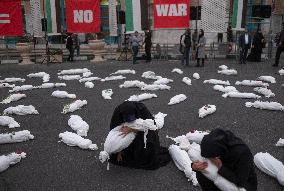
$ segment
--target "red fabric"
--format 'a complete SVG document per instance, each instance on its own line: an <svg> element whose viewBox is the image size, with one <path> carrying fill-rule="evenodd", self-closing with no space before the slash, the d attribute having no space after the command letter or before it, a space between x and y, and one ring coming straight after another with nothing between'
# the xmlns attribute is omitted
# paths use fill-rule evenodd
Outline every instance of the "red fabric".
<svg viewBox="0 0 284 191"><path fill-rule="evenodd" d="M154 0L154 28L189 28L190 14L190 0ZM161 6L165 8L164 10L161 15ZM183 11L179 10L179 6L183 10Z"/></svg>
<svg viewBox="0 0 284 191"><path fill-rule="evenodd" d="M85 33L93 33L100 32L100 0L65 0L66 10L66 20L67 30L68 32ZM75 13L73 12L77 12L77 16L77 18ZM84 16L82 18L82 15L86 15ZM91 16L90 14L86 13L91 13ZM78 16L79 13L80 16Z"/></svg>
<svg viewBox="0 0 284 191"><path fill-rule="evenodd" d="M23 36L23 28L22 11L21 9L20 0L0 0L0 36Z"/></svg>

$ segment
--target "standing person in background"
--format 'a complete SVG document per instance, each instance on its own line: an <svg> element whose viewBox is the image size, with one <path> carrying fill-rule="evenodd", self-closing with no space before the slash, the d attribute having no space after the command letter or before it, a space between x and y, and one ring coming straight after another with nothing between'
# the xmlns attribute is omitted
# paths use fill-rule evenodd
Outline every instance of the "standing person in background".
<svg viewBox="0 0 284 191"><path fill-rule="evenodd" d="M229 42L229 43L233 42L233 33L231 25L229 25L227 29L227 42Z"/></svg>
<svg viewBox="0 0 284 191"><path fill-rule="evenodd" d="M152 43L151 39L152 35L150 30L149 30L145 32L145 38L144 42L145 46L146 60L146 62L151 62L151 49Z"/></svg>
<svg viewBox="0 0 284 191"><path fill-rule="evenodd" d="M195 29L193 34L192 35L192 46L193 52L194 50L195 52L196 51L196 47L198 39L198 33L197 29ZM194 54L194 52L193 53L194 57L193 59L195 59L195 55L197 54Z"/></svg>
<svg viewBox="0 0 284 191"><path fill-rule="evenodd" d="M223 41L223 33L218 33L217 35L218 41L218 43L222 43Z"/></svg>
<svg viewBox="0 0 284 191"><path fill-rule="evenodd" d="M251 47L251 37L248 33L248 31L246 28L245 31L239 38L239 42L240 54L240 64L246 64L247 57L248 51Z"/></svg>
<svg viewBox="0 0 284 191"><path fill-rule="evenodd" d="M282 31L280 33L279 40L278 38L276 42L277 44L277 49L275 61L275 62L276 63L271 66L278 67L281 53L284 52L284 23L282 23Z"/></svg>
<svg viewBox="0 0 284 191"><path fill-rule="evenodd" d="M73 61L74 53L73 43L72 34L70 33L69 32L66 40L66 48L68 49L69 53L68 61Z"/></svg>
<svg viewBox="0 0 284 191"><path fill-rule="evenodd" d="M76 51L78 57L80 54L80 40L78 36L78 34L74 34L74 44Z"/></svg>
<svg viewBox="0 0 284 191"><path fill-rule="evenodd" d="M136 30L134 34L131 38L131 40L133 55L133 64L135 64L137 59L138 51L139 53L139 48L141 40L137 31Z"/></svg>
<svg viewBox="0 0 284 191"><path fill-rule="evenodd" d="M184 60L186 60L185 66L189 66L190 51L191 49L191 30L189 29L187 29L183 35L181 35L180 39L180 43L184 48L182 59L182 65L184 65Z"/></svg>
<svg viewBox="0 0 284 191"><path fill-rule="evenodd" d="M205 51L206 39L204 35L204 31L205 30L201 29L200 30L197 46L197 54L196 52L197 58L197 63L196 67L204 67L205 55ZM200 66L200 59L202 59L202 63Z"/></svg>
<svg viewBox="0 0 284 191"><path fill-rule="evenodd" d="M264 42L264 37L261 31L258 29L256 33L255 33L253 38L252 45L251 53L248 57L248 60L254 62L261 62L261 57L262 51L265 41Z"/></svg>

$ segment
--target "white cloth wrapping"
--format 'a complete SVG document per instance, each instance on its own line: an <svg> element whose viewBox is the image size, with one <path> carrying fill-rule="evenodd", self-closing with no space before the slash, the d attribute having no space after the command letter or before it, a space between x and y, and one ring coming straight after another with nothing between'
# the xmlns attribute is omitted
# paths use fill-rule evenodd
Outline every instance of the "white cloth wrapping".
<svg viewBox="0 0 284 191"><path fill-rule="evenodd" d="M195 131L187 133L186 135L186 139L187 137L188 141L193 142L200 144L201 144L201 142L204 136L209 134L209 132L204 131L200 131L196 130Z"/></svg>
<svg viewBox="0 0 284 191"><path fill-rule="evenodd" d="M283 76L284 74L284 69L280 69L278 72L280 76Z"/></svg>
<svg viewBox="0 0 284 191"><path fill-rule="evenodd" d="M208 163L208 167L203 171L202 170L202 174L210 180L222 191L245 191L245 189L243 188L239 188L233 183L229 181L223 177L218 174L218 168L209 160L201 156L201 149L199 144L193 143L192 143L189 150L188 151L189 158L193 161L192 162L198 161L202 162L206 162Z"/></svg>
<svg viewBox="0 0 284 191"><path fill-rule="evenodd" d="M185 77L182 79L182 83L183 82L188 85L192 85L191 80L189 77Z"/></svg>
<svg viewBox="0 0 284 191"><path fill-rule="evenodd" d="M255 90L254 91L258 93L263 95L268 98L273 97L275 97L275 94L269 89L262 87L257 87L253 89Z"/></svg>
<svg viewBox="0 0 284 191"><path fill-rule="evenodd" d="M87 78L82 78L78 81L81 83L83 83L93 81L99 81L102 79L98 77L85 77Z"/></svg>
<svg viewBox="0 0 284 191"><path fill-rule="evenodd" d="M81 78L81 76L79 75L65 75L61 76L59 76L57 77L61 80L71 81L69 80L80 80Z"/></svg>
<svg viewBox="0 0 284 191"><path fill-rule="evenodd" d="M284 111L284 106L277 102L268 102L257 101L253 102L246 102L245 105L247 107L253 107L258 109L273 110L280 111Z"/></svg>
<svg viewBox="0 0 284 191"><path fill-rule="evenodd" d="M84 149L97 150L98 148L96 144L93 144L91 140L82 138L81 136L71 132L65 131L67 132L61 133L59 134L59 138L61 138L61 141L68 145L69 146L78 146L80 148Z"/></svg>
<svg viewBox="0 0 284 191"><path fill-rule="evenodd" d="M214 105L207 105L203 106L203 107L199 109L199 116L200 118L204 118L204 117L213 113L216 112L216 106Z"/></svg>
<svg viewBox="0 0 284 191"><path fill-rule="evenodd" d="M151 71L146 71L148 72L144 72L142 75L142 78L150 79L155 80L162 78L161 76L156 76L155 72Z"/></svg>
<svg viewBox="0 0 284 191"><path fill-rule="evenodd" d="M76 115L71 115L68 121L68 125L75 131L76 131L77 134L81 136L87 136L88 130L89 130L89 126L88 123L83 120L80 116Z"/></svg>
<svg viewBox="0 0 284 191"><path fill-rule="evenodd" d="M267 87L270 85L267 83L265 83L261 81L248 80L244 80L242 81L236 81L235 85L251 86L256 86Z"/></svg>
<svg viewBox="0 0 284 191"><path fill-rule="evenodd" d="M113 98L111 97L113 94L113 93L112 89L105 89L107 90L102 90L102 97L107 100L109 100Z"/></svg>
<svg viewBox="0 0 284 191"><path fill-rule="evenodd" d="M228 75L237 75L237 73L238 75L237 70L233 69L226 69L218 71L219 74Z"/></svg>
<svg viewBox="0 0 284 191"><path fill-rule="evenodd" d="M136 74L135 70L126 69L124 70L117 70L116 72L109 74L111 75L113 75L122 74L120 75L125 74Z"/></svg>
<svg viewBox="0 0 284 191"><path fill-rule="evenodd" d="M9 128L13 128L20 127L20 124L14 120L14 118L7 116L0 116L0 125L3 126L8 126Z"/></svg>
<svg viewBox="0 0 284 191"><path fill-rule="evenodd" d="M262 171L267 174L277 179L279 183L283 186L284 186L284 167L283 163L272 156L268 153L264 153L260 152L261 153L257 153L254 157L254 162L257 167Z"/></svg>
<svg viewBox="0 0 284 191"><path fill-rule="evenodd" d="M179 74L183 74L183 71L182 70L178 68L174 68L172 71L174 74L174 72Z"/></svg>
<svg viewBox="0 0 284 191"><path fill-rule="evenodd" d="M193 76L193 78L198 80L199 78L200 80L200 75L198 73L194 73Z"/></svg>
<svg viewBox="0 0 284 191"><path fill-rule="evenodd" d="M280 138L276 144L276 146L284 146L284 139Z"/></svg>
<svg viewBox="0 0 284 191"><path fill-rule="evenodd" d="M0 88L14 88L15 86L15 84L4 83L0 83Z"/></svg>
<svg viewBox="0 0 284 191"><path fill-rule="evenodd" d="M186 151L182 150L177 146L175 145L171 145L169 148L169 153L175 164L179 170L184 172L186 177L187 177L190 182L191 180L194 186L198 185L198 182L196 177L196 173L193 171L192 170L191 166L192 162L189 157Z"/></svg>
<svg viewBox="0 0 284 191"><path fill-rule="evenodd" d="M65 91L61 91L57 90L53 92L52 95L53 97L62 98L68 98L75 99L76 97L76 95L74 94L69 94L69 93Z"/></svg>
<svg viewBox="0 0 284 191"><path fill-rule="evenodd" d="M5 109L3 113L6 115L7 114L25 115L32 114L39 114L39 113L35 108L35 107L31 105L27 106L21 105L19 105L15 107L10 107L6 109Z"/></svg>
<svg viewBox="0 0 284 191"><path fill-rule="evenodd" d="M218 67L222 70L227 70L228 68L228 66L224 65L222 65Z"/></svg>
<svg viewBox="0 0 284 191"><path fill-rule="evenodd" d="M167 115L168 114L165 114L160 112L158 113L155 115L154 114L154 119L156 123L156 125L158 129L162 129L164 125L164 120Z"/></svg>
<svg viewBox="0 0 284 191"><path fill-rule="evenodd" d="M144 93L142 94L129 96L131 97L127 100L130 101L137 101L137 102L153 98L157 98L157 95L156 94Z"/></svg>
<svg viewBox="0 0 284 191"><path fill-rule="evenodd" d="M42 78L42 79L44 83L49 82L50 78L50 75L45 72L39 72L37 73L33 73L26 75L30 78Z"/></svg>
<svg viewBox="0 0 284 191"><path fill-rule="evenodd" d="M66 83L44 83L40 86L38 86L35 88L45 89L59 87L66 87Z"/></svg>
<svg viewBox="0 0 284 191"><path fill-rule="evenodd" d="M235 92L229 92L224 94L223 93L222 97L227 98L227 97L236 98L251 99L259 99L262 97L253 93L249 93Z"/></svg>
<svg viewBox="0 0 284 191"><path fill-rule="evenodd" d="M58 73L58 75L67 75L78 74L82 74L88 72L90 72L90 70L86 68L82 68L84 69L73 69L63 70Z"/></svg>
<svg viewBox="0 0 284 191"><path fill-rule="evenodd" d="M127 78L121 75L117 75L119 76L113 76L107 77L103 79L101 79L102 82L109 81L122 80Z"/></svg>
<svg viewBox="0 0 284 191"><path fill-rule="evenodd" d="M22 152L19 154L14 152L12 153L11 153L7 155L1 155L0 158L0 173L6 170L11 166L16 164L20 162L22 158L26 158L26 153Z"/></svg>
<svg viewBox="0 0 284 191"><path fill-rule="evenodd" d="M87 81L86 83L85 81L85 86L86 88L90 88L90 89L94 88L94 83L89 81Z"/></svg>
<svg viewBox="0 0 284 191"><path fill-rule="evenodd" d="M85 78L91 77L89 76L93 75L93 73L89 71L90 72L86 72L81 75Z"/></svg>
<svg viewBox="0 0 284 191"><path fill-rule="evenodd" d="M225 87L221 85L214 85L213 89L224 93L234 92L238 92L238 90L233 86L225 86Z"/></svg>
<svg viewBox="0 0 284 191"><path fill-rule="evenodd" d="M141 88L147 85L147 84L141 81L135 80L133 81L126 81L118 87L122 88Z"/></svg>
<svg viewBox="0 0 284 191"><path fill-rule="evenodd" d="M161 79L158 79L152 83L155 84L159 84L157 85L161 84L164 84L165 85L171 82L173 82L173 80L172 79L164 78L159 78Z"/></svg>
<svg viewBox="0 0 284 191"><path fill-rule="evenodd" d="M0 80L0 83L4 82L8 83L17 82L25 82L25 79L21 78L5 78L4 80Z"/></svg>
<svg viewBox="0 0 284 191"><path fill-rule="evenodd" d="M16 94L12 94L10 95L1 102L0 103L3 104L9 104L9 103L17 101L23 98L28 97L24 94L18 94L20 93Z"/></svg>
<svg viewBox="0 0 284 191"><path fill-rule="evenodd" d="M24 131L20 131L11 133L0 134L0 144L14 143L23 142L34 139L34 136L29 132L31 131L26 130L22 130Z"/></svg>
<svg viewBox="0 0 284 191"><path fill-rule="evenodd" d="M16 86L11 90L8 91L11 92L17 92L31 90L37 88L32 85L24 85L22 86Z"/></svg>
<svg viewBox="0 0 284 191"><path fill-rule="evenodd" d="M70 103L72 104L65 105L62 112L64 114L73 112L80 109L85 105L87 105L87 100L75 100L77 101Z"/></svg>
<svg viewBox="0 0 284 191"><path fill-rule="evenodd" d="M230 83L229 81L225 81L214 79L210 79L208 80L204 80L203 84L204 83L206 83L218 85L218 84L221 85L228 85L229 87Z"/></svg>
<svg viewBox="0 0 284 191"><path fill-rule="evenodd" d="M257 78L259 79L257 80L259 80L271 83L276 83L276 79L274 77L270 76L261 76Z"/></svg>
<svg viewBox="0 0 284 191"><path fill-rule="evenodd" d="M170 90L171 87L167 85L161 84L148 84L150 85L145 85L145 86L141 88L141 90L148 91L164 90Z"/></svg>
<svg viewBox="0 0 284 191"><path fill-rule="evenodd" d="M168 105L172 105L177 104L181 102L182 102L187 99L186 95L182 94L178 94L180 95L177 95L171 98L169 103L168 104Z"/></svg>
<svg viewBox="0 0 284 191"><path fill-rule="evenodd" d="M176 144L178 145L180 149L187 151L188 151L188 150L190 147L190 143L187 137L184 135L179 136L174 138L167 135L166 138L173 140L175 143Z"/></svg>

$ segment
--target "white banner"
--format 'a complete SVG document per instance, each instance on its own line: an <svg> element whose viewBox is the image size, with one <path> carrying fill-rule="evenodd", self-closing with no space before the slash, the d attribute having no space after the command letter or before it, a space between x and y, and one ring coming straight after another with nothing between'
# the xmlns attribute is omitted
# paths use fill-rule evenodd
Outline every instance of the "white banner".
<svg viewBox="0 0 284 191"><path fill-rule="evenodd" d="M117 20L116 3L116 0L109 0L109 26L110 36L118 36L117 29L118 31Z"/></svg>
<svg viewBox="0 0 284 191"><path fill-rule="evenodd" d="M31 10L31 17L33 33L34 37L42 37L44 36L42 30L41 20L42 16L41 13L41 9L40 0L30 0Z"/></svg>

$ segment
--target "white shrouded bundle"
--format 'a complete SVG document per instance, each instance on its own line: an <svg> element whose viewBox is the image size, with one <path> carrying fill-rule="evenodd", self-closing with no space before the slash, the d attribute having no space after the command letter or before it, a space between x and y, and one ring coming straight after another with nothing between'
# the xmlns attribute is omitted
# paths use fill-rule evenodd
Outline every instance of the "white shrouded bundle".
<svg viewBox="0 0 284 191"><path fill-rule="evenodd" d="M257 78L259 79L257 80L259 80L271 83L276 83L276 79L274 77L270 76L261 76Z"/></svg>
<svg viewBox="0 0 284 191"><path fill-rule="evenodd" d="M195 131L187 133L186 135L186 139L187 137L188 141L193 142L200 144L201 144L201 142L204 136L209 134L209 132L203 131L199 131L195 130Z"/></svg>
<svg viewBox="0 0 284 191"><path fill-rule="evenodd" d="M219 65L219 69L223 70L227 70L228 68L229 67L225 65L221 65L220 67Z"/></svg>
<svg viewBox="0 0 284 191"><path fill-rule="evenodd" d="M0 126L8 126L9 128L13 128L20 127L20 124L14 120L14 118L7 116L0 116Z"/></svg>
<svg viewBox="0 0 284 191"><path fill-rule="evenodd" d="M277 179L279 183L283 186L284 186L284 167L283 163L278 160L272 156L268 153L264 153L260 152L261 153L257 153L254 157L254 162L257 167L262 171L267 174Z"/></svg>
<svg viewBox="0 0 284 191"><path fill-rule="evenodd" d="M85 82L85 87L87 88L91 88L89 89L94 88L94 83L89 81L87 82Z"/></svg>
<svg viewBox="0 0 284 191"><path fill-rule="evenodd" d="M26 153L22 152L19 154L14 152L12 153L11 153L7 155L1 155L0 158L0 173L6 170L11 166L16 164L20 162L22 158L26 158Z"/></svg>
<svg viewBox="0 0 284 191"><path fill-rule="evenodd" d="M226 69L218 71L219 74L228 75L237 75L237 70L233 69Z"/></svg>
<svg viewBox="0 0 284 191"><path fill-rule="evenodd" d="M204 118L204 117L213 113L216 112L216 106L214 105L207 105L203 106L203 107L199 109L199 116L200 118Z"/></svg>
<svg viewBox="0 0 284 191"><path fill-rule="evenodd" d="M45 83L40 86L37 86L37 88L45 89L49 88L62 87L66 87L66 83Z"/></svg>
<svg viewBox="0 0 284 191"><path fill-rule="evenodd" d="M103 79L101 79L102 82L109 81L122 80L127 78L121 75L117 75L119 76L113 76L107 77Z"/></svg>
<svg viewBox="0 0 284 191"><path fill-rule="evenodd" d="M201 156L201 149L199 144L193 143L190 145L190 149L188 151L189 158L193 161L192 162L198 161L203 162L207 162L208 166L205 170L202 171L202 174L214 183L216 187L217 187L222 191L246 191L246 189L242 188L238 188L235 184L229 181L223 177L218 174L218 168L209 160Z"/></svg>
<svg viewBox="0 0 284 191"><path fill-rule="evenodd" d="M27 106L21 105L19 105L15 107L10 107L6 109L5 109L3 113L6 115L7 114L25 115L32 114L39 114L39 113L35 108L35 107L31 105Z"/></svg>
<svg viewBox="0 0 284 191"><path fill-rule="evenodd" d="M262 97L253 93L249 93L235 92L229 92L224 94L223 93L222 97L227 98L227 97L236 98L252 99L259 99Z"/></svg>
<svg viewBox="0 0 284 191"><path fill-rule="evenodd" d="M87 78L82 78L78 81L81 83L83 83L91 81L97 81L95 80L99 81L102 79L98 77L89 77Z"/></svg>
<svg viewBox="0 0 284 191"><path fill-rule="evenodd" d="M148 84L150 85L145 85L145 86L141 88L141 90L148 91L165 90L170 90L171 87L167 85L161 84L157 85L159 84Z"/></svg>
<svg viewBox="0 0 284 191"><path fill-rule="evenodd" d="M43 82L46 83L44 82L49 82L50 78L50 75L45 72L39 72L37 73L33 73L26 75L30 78L42 78Z"/></svg>
<svg viewBox="0 0 284 191"><path fill-rule="evenodd" d="M200 75L198 73L194 73L193 76L193 78L198 80L199 78L200 80Z"/></svg>
<svg viewBox="0 0 284 191"><path fill-rule="evenodd" d="M85 105L87 105L87 100L77 100L73 102L72 103L64 106L62 113L64 114L73 112L80 109Z"/></svg>
<svg viewBox="0 0 284 191"><path fill-rule="evenodd" d="M52 95L53 97L62 98L68 98L75 99L76 97L76 95L74 94L69 94L69 93L65 91L61 91L57 90L53 92Z"/></svg>
<svg viewBox="0 0 284 191"><path fill-rule="evenodd" d="M0 88L14 88L15 86L15 84L4 83L0 83Z"/></svg>
<svg viewBox="0 0 284 191"><path fill-rule="evenodd" d="M194 186L198 185L198 182L196 177L196 173L193 171L192 170L191 166L192 162L189 157L186 151L182 150L176 145L171 145L169 148L169 153L175 164L179 170L184 172L186 177L187 177L190 182L191 180Z"/></svg>
<svg viewBox="0 0 284 191"><path fill-rule="evenodd" d="M21 131L11 133L1 134L0 135L0 144L15 143L22 142L34 139L34 136L29 132L31 131L25 130Z"/></svg>
<svg viewBox="0 0 284 191"><path fill-rule="evenodd" d="M62 76L58 76L59 79L62 80L70 81L71 80L80 80L81 78L81 76L79 75L66 75Z"/></svg>
<svg viewBox="0 0 284 191"><path fill-rule="evenodd" d="M133 81L126 81L118 87L122 88L141 88L147 85L147 84L141 81L135 80Z"/></svg>
<svg viewBox="0 0 284 191"><path fill-rule="evenodd" d="M276 146L284 146L284 139L280 138L276 144Z"/></svg>
<svg viewBox="0 0 284 191"><path fill-rule="evenodd" d="M245 105L247 107L253 107L258 109L273 110L284 111L284 106L277 102L270 102L254 101L256 102L251 103L253 102L246 102Z"/></svg>
<svg viewBox="0 0 284 191"><path fill-rule="evenodd" d="M10 95L1 102L0 103L3 104L8 104L12 102L14 102L26 97L26 95L25 94L21 94L17 93L19 94L14 94Z"/></svg>
<svg viewBox="0 0 284 191"><path fill-rule="evenodd" d="M265 87L258 87L254 88L254 91L258 93L263 95L268 98L273 97L275 97L275 95L271 90L266 88L267 87L263 88Z"/></svg>
<svg viewBox="0 0 284 191"><path fill-rule="evenodd" d="M173 82L173 80L166 78L161 78L153 82L153 84L158 84L156 85L163 84L167 84L171 82Z"/></svg>
<svg viewBox="0 0 284 191"><path fill-rule="evenodd" d="M265 83L261 81L248 80L244 80L242 81L236 81L235 85L251 86L258 86L267 87L270 85L267 83Z"/></svg>
<svg viewBox="0 0 284 191"><path fill-rule="evenodd" d="M218 85L218 84L221 85L230 85L230 82L228 81L224 81L215 79L211 79L209 80L204 80L203 84L204 83L206 83Z"/></svg>
<svg viewBox="0 0 284 191"><path fill-rule="evenodd" d="M154 116L154 119L156 123L156 125L158 129L162 129L164 125L164 118L168 115L160 112Z"/></svg>
<svg viewBox="0 0 284 191"><path fill-rule="evenodd" d="M135 70L132 70L126 69L124 70L117 70L116 72L109 74L111 75L124 74L136 74Z"/></svg>
<svg viewBox="0 0 284 191"><path fill-rule="evenodd" d="M172 105L177 104L181 102L182 102L187 99L186 95L182 94L178 94L180 95L177 95L171 98L169 103L168 104L168 105Z"/></svg>
<svg viewBox="0 0 284 191"><path fill-rule="evenodd" d="M153 98L157 98L158 96L156 94L144 93L139 95L135 95L129 96L131 97L127 100L130 101L137 101L137 102Z"/></svg>
<svg viewBox="0 0 284 191"><path fill-rule="evenodd" d="M183 71L182 70L178 68L174 68L172 71L174 74L174 72L179 74L183 74Z"/></svg>
<svg viewBox="0 0 284 191"><path fill-rule="evenodd" d="M61 141L68 145L69 146L77 146L83 149L97 150L98 148L96 144L93 144L91 140L82 138L81 136L71 132L65 131L67 132L61 133L59 134L59 138L61 138Z"/></svg>
<svg viewBox="0 0 284 191"><path fill-rule="evenodd" d="M82 73L84 74L82 76L85 78L87 78L91 76L92 74L93 76L93 73L89 71L89 72Z"/></svg>
<svg viewBox="0 0 284 191"><path fill-rule="evenodd" d="M280 76L284 75L284 69L280 69L278 73L280 74L278 75L282 75Z"/></svg>
<svg viewBox="0 0 284 191"><path fill-rule="evenodd" d="M11 90L8 91L11 92L17 92L31 90L35 88L37 88L32 85L24 85L22 86L16 86Z"/></svg>
<svg viewBox="0 0 284 191"><path fill-rule="evenodd" d="M190 143L187 137L184 135L179 136L174 138L167 135L166 138L170 139L174 141L175 141L176 144L179 145L179 148L186 151L190 148Z"/></svg>
<svg viewBox="0 0 284 191"><path fill-rule="evenodd" d="M85 73L90 72L90 70L86 68L82 68L84 69L75 69L63 70L58 73L58 75L68 75L77 74L81 74Z"/></svg>
<svg viewBox="0 0 284 191"><path fill-rule="evenodd" d="M214 85L213 89L224 93L234 92L238 92L238 90L233 86L225 86L225 87L221 85Z"/></svg>
<svg viewBox="0 0 284 191"><path fill-rule="evenodd" d="M182 82L183 82L188 85L192 85L191 80L190 78L186 77L185 76L182 80Z"/></svg>
<svg viewBox="0 0 284 191"><path fill-rule="evenodd" d="M4 82L10 83L15 82L25 82L25 79L21 78L5 78L4 80L0 80L1 83Z"/></svg>
<svg viewBox="0 0 284 191"><path fill-rule="evenodd" d="M142 75L142 78L150 79L155 80L162 78L161 76L156 76L155 72L151 71L146 71L148 72L144 72Z"/></svg>
<svg viewBox="0 0 284 191"><path fill-rule="evenodd" d="M76 131L78 135L83 136L87 136L88 130L89 130L89 126L80 116L76 115L71 115L68 121L68 125L75 131Z"/></svg>
<svg viewBox="0 0 284 191"><path fill-rule="evenodd" d="M109 100L113 98L111 97L113 94L113 93L112 89L105 89L107 90L102 90L102 97L107 100Z"/></svg>

